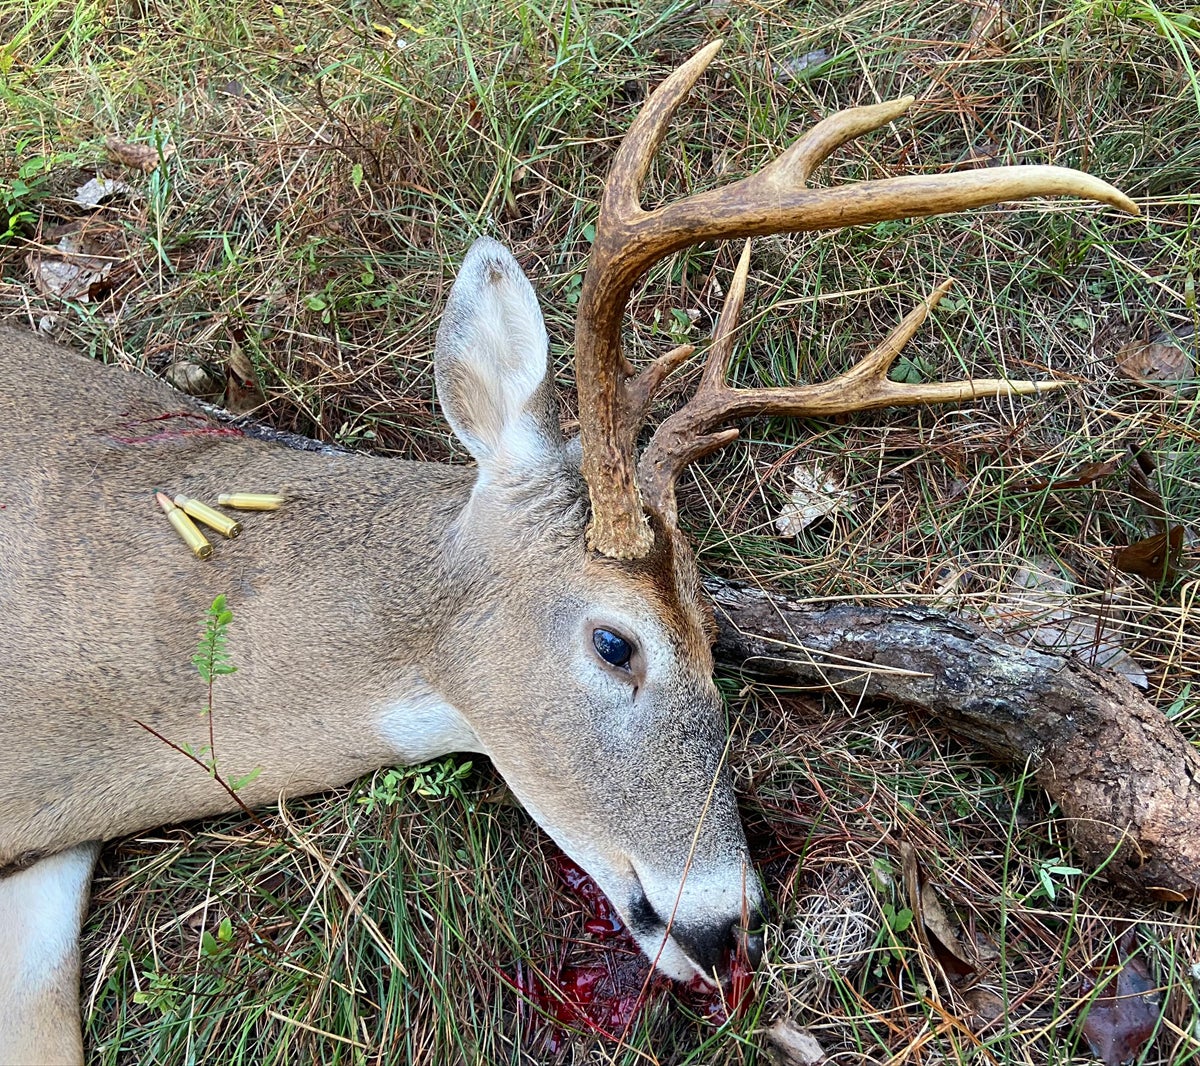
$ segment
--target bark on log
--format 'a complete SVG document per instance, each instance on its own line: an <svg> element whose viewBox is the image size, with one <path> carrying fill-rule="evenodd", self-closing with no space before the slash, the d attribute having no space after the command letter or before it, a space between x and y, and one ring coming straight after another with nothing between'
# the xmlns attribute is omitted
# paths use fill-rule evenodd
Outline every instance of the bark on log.
<svg viewBox="0 0 1200 1066"><path fill-rule="evenodd" d="M720 632L715 654L721 662L764 678L820 686L921 708L935 714L952 732L1000 759L1023 766L1030 760L1040 786L1060 805L1082 862L1103 868L1104 877L1138 895L1175 899L1200 893L1200 753L1152 703L1122 677L1090 668L1076 660L1013 645L964 620L922 607L890 608L841 604L817 608L709 576L704 583L715 605Z"/></svg>

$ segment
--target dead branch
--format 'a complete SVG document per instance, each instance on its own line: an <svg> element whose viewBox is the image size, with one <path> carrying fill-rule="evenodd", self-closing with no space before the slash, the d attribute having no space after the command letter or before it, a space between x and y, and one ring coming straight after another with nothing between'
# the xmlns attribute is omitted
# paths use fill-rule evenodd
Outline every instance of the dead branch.
<svg viewBox="0 0 1200 1066"><path fill-rule="evenodd" d="M1200 753L1162 713L1123 678L1056 655L1014 646L966 621L922 607L891 608L842 604L817 608L709 576L704 583L715 604L720 633L715 653L720 662L768 679L892 701L935 714L953 733L1005 762L1032 766L1037 782L1060 807L1077 847L1077 860L1102 869L1108 880L1139 895L1175 899L1196 896L1200 883Z"/></svg>

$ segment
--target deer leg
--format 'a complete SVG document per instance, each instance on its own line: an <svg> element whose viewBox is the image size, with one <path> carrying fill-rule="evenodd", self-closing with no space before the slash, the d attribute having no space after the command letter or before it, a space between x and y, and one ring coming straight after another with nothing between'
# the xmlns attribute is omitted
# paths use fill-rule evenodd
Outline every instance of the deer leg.
<svg viewBox="0 0 1200 1066"><path fill-rule="evenodd" d="M0 881L0 1066L19 1063L82 1065L83 1061L79 993L80 962L79 936L99 844L86 844L52 855Z"/></svg>

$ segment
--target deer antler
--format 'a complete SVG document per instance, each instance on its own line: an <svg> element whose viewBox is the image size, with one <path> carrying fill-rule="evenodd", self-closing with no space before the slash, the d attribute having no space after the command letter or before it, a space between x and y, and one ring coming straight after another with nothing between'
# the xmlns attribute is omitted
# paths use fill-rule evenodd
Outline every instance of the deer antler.
<svg viewBox="0 0 1200 1066"><path fill-rule="evenodd" d="M647 211L640 206L640 190L671 118L722 45L719 40L709 44L669 76L648 99L618 149L603 192L593 248L580 299L575 338L583 467L593 509L587 540L591 549L615 558L642 558L654 542L636 480L636 437L656 388L690 350L677 348L636 375L621 351L621 320L634 283L655 261L697 241L839 227L972 208L1035 195L1071 195L1105 202L1135 215L1139 210L1124 194L1097 178L1065 168L1045 166L1000 167L934 176L905 176L819 190L804 188L813 170L837 147L904 114L914 98L846 110L823 120L766 167L740 181ZM920 386L924 393L905 390L902 397L879 385L866 406L933 402L1036 389L1034 384L983 380L951 386ZM732 438L736 431L711 434L712 418L704 417L705 432L687 448L693 458ZM665 439L651 465L673 470L668 481L687 460L674 454L683 444L666 445ZM876 353L864 363L825 388L842 388L853 376L882 378L882 374L863 370ZM830 392L819 411L852 410L864 405L838 406ZM756 391L753 411L763 410L762 397L776 390ZM667 498L660 487L655 499Z"/></svg>
<svg viewBox="0 0 1200 1066"><path fill-rule="evenodd" d="M724 381L733 351L733 336L739 319L749 267L750 241L746 240L713 337L701 382L692 398L658 426L639 463L638 475L645 502L672 525L676 519L674 483L685 466L737 438L737 428L713 432L722 423L764 414L797 417L825 416L889 406L959 402L986 396L1034 394L1060 388L1068 382L985 379L919 384L896 383L886 376L894 360L954 282L950 279L937 286L922 303L911 310L878 346L846 372L828 381L794 387L735 389Z"/></svg>

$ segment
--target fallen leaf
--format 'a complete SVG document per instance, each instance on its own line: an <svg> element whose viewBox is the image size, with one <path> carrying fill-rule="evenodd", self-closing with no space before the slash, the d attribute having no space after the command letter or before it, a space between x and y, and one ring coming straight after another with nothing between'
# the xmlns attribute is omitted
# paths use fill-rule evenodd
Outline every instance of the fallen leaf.
<svg viewBox="0 0 1200 1066"><path fill-rule="evenodd" d="M244 384L256 383L256 378L252 364L242 348L235 340L231 340L229 353L226 357L226 364L230 371Z"/></svg>
<svg viewBox="0 0 1200 1066"><path fill-rule="evenodd" d="M181 391L190 395L206 397L212 397L219 391L212 377L207 370L198 364L187 361L179 361L170 365L163 375L169 383Z"/></svg>
<svg viewBox="0 0 1200 1066"><path fill-rule="evenodd" d="M99 206L105 201L117 195L126 195L133 192L132 188L125 182L100 176L95 176L83 185L76 188L73 202L85 208L95 208Z"/></svg>
<svg viewBox="0 0 1200 1066"><path fill-rule="evenodd" d="M1082 1032L1093 1055L1099 1058L1108 1066L1117 1066L1138 1056L1153 1034L1162 1008L1161 997L1143 959L1134 953L1134 937L1132 930L1122 937L1111 954L1109 964L1103 969L1116 974L1101 985L1105 972L1096 969L1086 981L1086 992L1101 987L1099 993L1081 1008L1083 1019Z"/></svg>
<svg viewBox="0 0 1200 1066"><path fill-rule="evenodd" d="M781 509L775 520L775 526L780 536L787 537L795 536L817 521L845 510L853 498L853 494L842 486L834 477L815 462L806 466L798 465L793 469L791 475L794 486L790 499Z"/></svg>
<svg viewBox="0 0 1200 1066"><path fill-rule="evenodd" d="M113 158L127 166L149 173L175 154L175 147L171 144L164 144L160 147L147 144L135 144L110 136L106 141L106 149Z"/></svg>
<svg viewBox="0 0 1200 1066"><path fill-rule="evenodd" d="M972 1031L978 1034L1003 1018L1006 1012L1005 999L990 990L977 987L964 992L964 1000L969 1011L966 1020Z"/></svg>
<svg viewBox="0 0 1200 1066"><path fill-rule="evenodd" d="M247 385L243 383L232 373L227 376L224 394L221 400L222 406L232 414L241 416L251 414L261 409L266 402L266 398L254 383Z"/></svg>
<svg viewBox="0 0 1200 1066"><path fill-rule="evenodd" d="M1052 491L1062 489L1086 487L1103 478L1118 472L1128 461L1128 455L1118 455L1108 460L1086 463L1076 468L1064 478L1054 480L1036 477L1027 479L1014 485L1016 491Z"/></svg>
<svg viewBox="0 0 1200 1066"><path fill-rule="evenodd" d="M1033 556L1016 572L999 599L984 612L984 616L998 621L1005 632L1011 635L1021 634L1040 647L1060 655L1075 657L1091 666L1116 672L1144 690L1149 684L1145 671L1121 644L1124 615L1109 604L1102 607L1081 602L1055 562L1047 556Z"/></svg>
<svg viewBox="0 0 1200 1066"><path fill-rule="evenodd" d="M1177 525L1114 551L1114 566L1123 572L1137 575L1154 582L1173 581L1181 564L1184 528Z"/></svg>
<svg viewBox="0 0 1200 1066"><path fill-rule="evenodd" d="M930 957L936 961L945 978L952 984L976 973L976 967L963 947L954 925L942 907L933 889L924 876L915 848L906 842L901 844L902 872L910 908L915 919L913 928L919 941L925 949L925 957ZM932 981L933 973L927 974Z"/></svg>
<svg viewBox="0 0 1200 1066"><path fill-rule="evenodd" d="M1123 345L1116 354L1117 369L1126 377L1144 384L1157 386L1170 385L1180 392L1189 393L1195 390L1197 347L1194 327L1185 327L1179 330L1163 332L1151 339L1136 339Z"/></svg>
<svg viewBox="0 0 1200 1066"><path fill-rule="evenodd" d="M796 83L804 83L821 74L827 73L839 58L824 48L818 48L801 55L788 58L774 64L774 77L779 84Z"/></svg>
<svg viewBox="0 0 1200 1066"><path fill-rule="evenodd" d="M764 1032L764 1047L775 1066L818 1066L826 1061L824 1051L818 1041L806 1030L788 1018L780 1018Z"/></svg>
<svg viewBox="0 0 1200 1066"><path fill-rule="evenodd" d="M105 279L114 265L112 259L89 254L92 250L89 242L77 230L63 235L51 252L37 251L31 252L26 260L38 292L65 300L76 299L84 303L90 299L93 287Z"/></svg>
<svg viewBox="0 0 1200 1066"><path fill-rule="evenodd" d="M1006 43L1011 31L1011 26L1004 12L1001 0L989 0L976 8L976 12L969 28L964 46L966 50L973 52L990 48L999 48Z"/></svg>
<svg viewBox="0 0 1200 1066"><path fill-rule="evenodd" d="M1160 531L1167 516L1161 495L1149 479L1156 469L1155 460L1147 448L1130 446L1135 462L1130 466L1128 486L1130 493L1143 505L1150 517L1154 520Z"/></svg>
<svg viewBox="0 0 1200 1066"><path fill-rule="evenodd" d="M931 949L938 962L949 978L957 979L972 975L976 972L976 967L967 954L958 936L956 927L943 908L933 887L925 881L920 887L920 924L918 928L924 931Z"/></svg>

